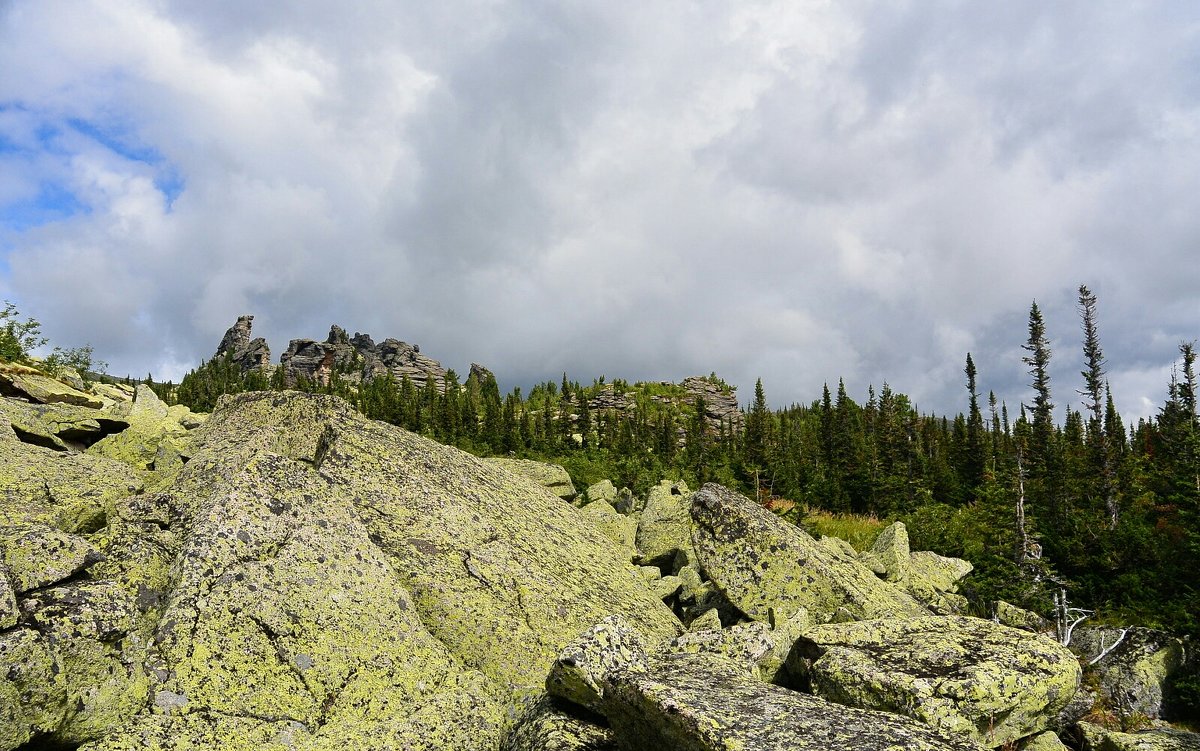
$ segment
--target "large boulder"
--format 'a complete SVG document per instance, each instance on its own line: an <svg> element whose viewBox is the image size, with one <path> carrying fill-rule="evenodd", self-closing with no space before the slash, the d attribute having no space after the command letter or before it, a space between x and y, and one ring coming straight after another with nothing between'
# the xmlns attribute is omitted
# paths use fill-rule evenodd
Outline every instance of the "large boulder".
<svg viewBox="0 0 1200 751"><path fill-rule="evenodd" d="M818 543L801 529L780 519L749 499L712 482L692 495L691 506L695 549L701 565L724 595L752 619L767 622L804 608L819 620L827 620L840 610L854 618L915 617L929 612L910 595L882 581L853 555Z"/></svg>
<svg viewBox="0 0 1200 751"><path fill-rule="evenodd" d="M947 733L969 737L989 747L997 747L1048 728L1052 718L1070 702L1080 684L1080 666L1070 651L1051 639L1002 626L986 620L957 616L930 616L908 620L886 619L816 626L801 634L789 659L789 671L803 676L816 692L827 699L850 706L900 712Z"/></svg>
<svg viewBox="0 0 1200 751"><path fill-rule="evenodd" d="M722 751L729 749L772 751L904 749L914 751L977 751L980 747L966 739L945 737L929 727L893 714L836 707L819 698L760 681L748 673L746 667L711 653L661 653L650 655L638 647L638 637L627 627L609 622L597 628L604 633L586 633L560 657L556 667L568 665L580 682L591 689L586 693L587 704L605 716L622 751ZM548 688L553 694L558 687L550 681ZM576 701L575 692L561 698Z"/></svg>
<svg viewBox="0 0 1200 751"><path fill-rule="evenodd" d="M1082 650L1089 659L1103 655L1094 668L1099 678L1100 691L1109 705L1126 714L1137 713L1152 718L1159 717L1163 709L1164 690L1173 676L1183 665L1186 652L1184 644L1180 639L1162 631L1139 627L1124 629L1086 629L1076 632L1073 645Z"/></svg>
<svg viewBox="0 0 1200 751"><path fill-rule="evenodd" d="M13 431L23 442L60 451L80 450L111 434L127 428L128 422L92 408L68 404L56 404L44 405L0 398L0 412L8 421Z"/></svg>
<svg viewBox="0 0 1200 751"><path fill-rule="evenodd" d="M0 368L0 396L14 396L41 404L49 404L62 403L94 408L100 408L104 403L97 397L89 394L50 376L35 368L13 363L1 363Z"/></svg>
<svg viewBox="0 0 1200 751"><path fill-rule="evenodd" d="M571 501L576 497L577 493L572 481L566 470L560 465L532 460L501 457L494 457L484 460L530 479L548 490L556 496L564 500Z"/></svg>
<svg viewBox="0 0 1200 751"><path fill-rule="evenodd" d="M500 751L619 751L610 729L594 721L574 716L547 694L531 701L519 714L501 744Z"/></svg>
<svg viewBox="0 0 1200 751"><path fill-rule="evenodd" d="M19 594L55 583L70 578L101 559L100 553L84 538L64 532L56 528L35 522L11 524L0 528L0 562L6 567L15 592Z"/></svg>
<svg viewBox="0 0 1200 751"><path fill-rule="evenodd" d="M637 519L619 514L608 502L601 500L595 500L582 508L580 513L587 518L606 536L619 546L628 556L631 561L638 555L635 545L638 523Z"/></svg>
<svg viewBox="0 0 1200 751"><path fill-rule="evenodd" d="M691 523L689 516L689 494L685 483L664 480L650 489L638 523L636 542L643 563L667 569L672 573L679 569L674 563L680 554L689 562L694 559Z"/></svg>
<svg viewBox="0 0 1200 751"><path fill-rule="evenodd" d="M21 441L0 417L0 526L29 522L40 522L71 532L91 532L103 526L109 509L116 500L141 489L143 481L130 466L106 458L53 450Z"/></svg>
<svg viewBox="0 0 1200 751"><path fill-rule="evenodd" d="M138 384L133 401L122 404L118 414L128 422L128 427L120 432L105 437L88 448L88 453L120 461L144 473L157 472L156 476L147 480L156 485L164 485L182 465L186 450L188 429L183 426L163 401L146 385Z"/></svg>
<svg viewBox="0 0 1200 751"><path fill-rule="evenodd" d="M631 572L629 564L604 535L579 519L579 510L560 501L535 483L466 454L383 423L367 420L336 398L294 393L254 393L225 398L208 422L196 431L192 457L180 477L199 478L211 475L230 453L269 449L317 469L331 503L352 511L365 527L372 544L386 557L428 628L465 664L479 670L505 688L536 686L538 669L552 661L564 644L588 625L611 613L623 614L648 637L669 638L681 629L676 617Z"/></svg>
<svg viewBox="0 0 1200 751"><path fill-rule="evenodd" d="M94 746L98 749L156 748L155 737L180 738L200 748L257 748L264 738L276 739L285 733L299 747L314 749L339 747L490 748L498 743L503 713L496 685L465 665L424 628L415 605L385 553L376 546L352 504L337 496L313 466L227 435L211 435L195 471L183 473L172 490L183 497L182 545L173 565L163 611L154 635L157 657L152 666L151 709ZM265 440L282 448L288 439L276 432Z"/></svg>

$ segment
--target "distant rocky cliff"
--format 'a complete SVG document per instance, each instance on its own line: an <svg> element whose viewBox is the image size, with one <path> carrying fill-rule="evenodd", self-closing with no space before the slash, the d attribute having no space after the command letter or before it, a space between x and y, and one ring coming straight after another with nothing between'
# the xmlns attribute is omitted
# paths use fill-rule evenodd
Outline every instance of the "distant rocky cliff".
<svg viewBox="0 0 1200 751"><path fill-rule="evenodd" d="M419 346L389 338L376 345L371 336L356 332L351 338L341 326L332 325L326 340L292 339L280 360L284 385L294 388L302 379L325 387L335 375L351 383L359 383L390 375L399 383L406 377L420 390L431 379L439 392L444 392L446 371L438 361L421 354ZM269 348L263 338L250 339L253 316L244 315L225 333L214 357L230 356L243 372L272 369Z"/></svg>

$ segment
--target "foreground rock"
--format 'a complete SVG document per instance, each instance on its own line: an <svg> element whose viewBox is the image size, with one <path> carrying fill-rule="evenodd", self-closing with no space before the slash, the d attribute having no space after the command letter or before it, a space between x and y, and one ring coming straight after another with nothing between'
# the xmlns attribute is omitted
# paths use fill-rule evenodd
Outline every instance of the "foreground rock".
<svg viewBox="0 0 1200 751"><path fill-rule="evenodd" d="M827 620L840 609L854 618L915 617L929 612L909 594L882 581L853 555L818 543L801 529L782 520L749 499L711 482L693 494L690 504L694 545L701 565L725 596L752 619L770 623L777 615L782 618L804 608L819 620Z"/></svg>
<svg viewBox="0 0 1200 751"><path fill-rule="evenodd" d="M649 637L671 637L680 629L676 619L635 576L608 539L579 518L579 511L532 483L468 455L385 424L366 420L336 398L290 393L256 393L225 399L193 442L193 457L181 477L183 488L233 471L230 457L270 451L314 469L321 482L309 492L317 499L352 512L410 594L424 624L467 665L479 670L504 688L537 686L539 667L549 664L572 636L604 615L621 612ZM185 491L199 496L201 488Z"/></svg>
<svg viewBox="0 0 1200 751"><path fill-rule="evenodd" d="M791 654L789 668L793 674L805 676L815 692L830 700L850 706L900 712L949 734L969 737L989 747L997 747L1046 729L1054 716L1069 704L1079 685L1081 668L1071 652L1052 640L979 619L956 616L930 616L909 620L878 620L818 626L803 632Z"/></svg>
<svg viewBox="0 0 1200 751"><path fill-rule="evenodd" d="M564 652L555 668L569 670L587 690L570 690L571 698L586 694L586 701L606 716L619 747L625 751L712 751L738 749L767 751L833 749L878 751L884 749L971 751L980 748L969 741L944 737L928 727L888 713L834 707L819 698L761 682L747 674L745 668L714 654L666 653L647 657L630 630L610 621L583 635ZM547 690L560 690L552 677Z"/></svg>
<svg viewBox="0 0 1200 751"><path fill-rule="evenodd" d="M1077 728L1082 739L1082 751L1200 751L1200 734L1173 730L1147 730L1129 733L1110 731L1087 722L1079 722Z"/></svg>

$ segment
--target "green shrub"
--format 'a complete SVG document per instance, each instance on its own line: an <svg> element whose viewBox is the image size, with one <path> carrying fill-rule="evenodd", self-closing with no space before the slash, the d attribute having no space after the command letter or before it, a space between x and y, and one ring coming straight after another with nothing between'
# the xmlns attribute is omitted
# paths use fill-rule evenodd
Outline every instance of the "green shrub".
<svg viewBox="0 0 1200 751"><path fill-rule="evenodd" d="M26 362L32 350L47 343L47 339L41 335L41 325L36 319L22 319L15 305L5 300L4 309L0 311L0 360L12 362Z"/></svg>

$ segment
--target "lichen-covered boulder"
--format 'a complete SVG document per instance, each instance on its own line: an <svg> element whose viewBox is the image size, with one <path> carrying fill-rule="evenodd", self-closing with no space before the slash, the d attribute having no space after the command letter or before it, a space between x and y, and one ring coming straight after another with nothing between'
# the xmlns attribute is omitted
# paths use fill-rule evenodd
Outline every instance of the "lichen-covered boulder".
<svg viewBox="0 0 1200 751"><path fill-rule="evenodd" d="M827 619L842 608L854 618L915 617L929 612L911 596L881 580L853 556L821 545L801 529L782 520L749 499L712 482L693 494L691 505L695 548L701 565L724 595L753 620L768 622L777 614L792 614L802 607L820 619Z"/></svg>
<svg viewBox="0 0 1200 751"><path fill-rule="evenodd" d="M911 554L908 535L905 525L901 522L894 522L880 533L870 551L883 568L885 579L890 582L905 582L909 577L909 566Z"/></svg>
<svg viewBox="0 0 1200 751"><path fill-rule="evenodd" d="M12 429L23 442L59 451L81 450L110 434L123 430L129 424L96 409L67 404L55 404L45 405L18 401L10 399L0 399L0 412L8 421Z"/></svg>
<svg viewBox="0 0 1200 751"><path fill-rule="evenodd" d="M766 624L755 622L734 625L726 629L706 630L684 634L672 640L662 649L666 652L698 654L703 653L720 655L743 667L747 674L766 682L775 682L785 663L795 638L783 632L776 632Z"/></svg>
<svg viewBox="0 0 1200 751"><path fill-rule="evenodd" d="M1094 668L1099 677L1100 690L1109 705L1127 713L1139 713L1151 718L1159 718L1163 708L1164 689L1172 677L1183 666L1185 655L1184 644L1180 639L1162 631L1139 627L1131 627L1125 630L1099 629L1084 632L1083 645L1088 642L1086 637L1097 633L1107 635L1109 645L1116 643L1116 647L1106 654ZM1097 654L1105 649L1105 642L1101 638L1096 645Z"/></svg>
<svg viewBox="0 0 1200 751"><path fill-rule="evenodd" d="M606 500L595 500L582 508L580 513L590 521L607 537L622 548L627 553L631 562L637 553L635 543L637 528L637 520L633 518L619 514Z"/></svg>
<svg viewBox="0 0 1200 751"><path fill-rule="evenodd" d="M574 716L551 697L544 695L531 702L520 712L501 744L500 751L618 751L618 747L610 729L590 720Z"/></svg>
<svg viewBox="0 0 1200 751"><path fill-rule="evenodd" d="M390 747L488 749L499 743L503 711L496 685L458 660L422 626L413 600L351 505L339 497L311 465L245 444L210 436L210 443L172 489L184 497L181 547L170 572L170 587L155 635L157 658L151 665L151 708L94 746L98 749L164 748L162 739L184 738L195 748L259 748L276 744L306 749Z"/></svg>
<svg viewBox="0 0 1200 751"><path fill-rule="evenodd" d="M1037 734L1023 741L1020 747L1021 751L1069 751L1068 747L1064 744L1057 734L1051 731L1046 731Z"/></svg>
<svg viewBox="0 0 1200 751"><path fill-rule="evenodd" d="M619 616L611 616L600 621L567 644L555 660L546 679L546 691L550 695L594 711L602 710L605 692L610 684L615 671L643 670L648 660L645 644L640 636L626 620Z"/></svg>
<svg viewBox="0 0 1200 751"><path fill-rule="evenodd" d="M877 751L897 749L908 751L978 751L979 747L967 739L942 736L932 728L893 714L833 706L819 698L762 682L746 674L744 669L715 654L663 654L653 656L647 670L616 672L604 697L603 711L624 751L725 751L730 748L760 751Z"/></svg>
<svg viewBox="0 0 1200 751"><path fill-rule="evenodd" d="M611 480L605 479L589 486L583 495L584 500L589 504L598 501L603 501L611 505L617 498L617 491Z"/></svg>
<svg viewBox="0 0 1200 751"><path fill-rule="evenodd" d="M579 518L580 511L529 480L462 452L389 425L367 420L336 398L288 392L245 394L224 398L205 425L194 432L193 456L179 477L196 478L213 474L212 459L255 448L268 448L314 468L332 499L360 519L372 544L385 556L427 627L458 659L496 681L502 688L541 689L539 675L573 637L608 614L622 614L647 638L670 638L682 629L676 617L632 572L628 561L606 536Z"/></svg>
<svg viewBox="0 0 1200 751"><path fill-rule="evenodd" d="M50 734L60 727L65 713L66 683L60 659L44 638L32 628L16 628L0 632L0 749L14 749L37 737Z"/></svg>
<svg viewBox="0 0 1200 751"><path fill-rule="evenodd" d="M692 551L692 531L688 508L688 489L683 483L664 480L649 491L637 528L636 543L643 563L669 569L672 573L679 568L673 565L678 554L682 552L689 561L695 557Z"/></svg>
<svg viewBox="0 0 1200 751"><path fill-rule="evenodd" d="M133 715L146 701L149 682L143 667L148 642L146 635L138 632L134 605L121 589L110 583L84 581L41 590L22 601L23 621L35 629L55 653L63 677L62 718L51 734L56 743L72 744L98 738Z"/></svg>
<svg viewBox="0 0 1200 751"><path fill-rule="evenodd" d="M1077 726L1082 742L1082 751L1200 751L1200 734L1170 729L1153 729L1127 733L1108 730L1097 725L1080 721Z"/></svg>
<svg viewBox="0 0 1200 751"><path fill-rule="evenodd" d="M567 471L560 465L532 460L501 457L492 457L484 460L528 478L545 488L556 496L564 500L571 501L576 497L577 492Z"/></svg>
<svg viewBox="0 0 1200 751"><path fill-rule="evenodd" d="M171 416L169 408L147 385L138 384L133 401L124 403L114 413L129 422L126 429L108 436L87 448L89 454L110 458L124 463L142 472L157 472L160 476L153 478L155 486L163 486L183 466L182 456L186 450L188 430Z"/></svg>
<svg viewBox="0 0 1200 751"><path fill-rule="evenodd" d="M63 403L95 408L101 407L102 403L100 399L75 388L34 368L14 363L1 363L0 368L0 396L19 396L41 404Z"/></svg>
<svg viewBox="0 0 1200 751"><path fill-rule="evenodd" d="M953 594L957 591L957 582L973 570L973 566L969 561L943 556L927 551L918 551L911 554L908 567L908 575L903 584L906 591L941 615L957 612L963 608L963 601Z"/></svg>
<svg viewBox="0 0 1200 751"><path fill-rule="evenodd" d="M995 620L1003 625L1036 633L1043 633L1048 631L1053 627L1046 619L1035 613L1018 607L1002 600L997 600L994 605Z"/></svg>
<svg viewBox="0 0 1200 751"><path fill-rule="evenodd" d="M16 593L21 593L55 583L71 577L100 560L102 556L87 540L41 523L18 523L0 527L0 561L7 569Z"/></svg>
<svg viewBox="0 0 1200 751"><path fill-rule="evenodd" d="M19 441L13 433L0 423L0 526L30 522L40 522L74 533L93 532L104 525L108 508L117 500L142 488L142 479L128 466L105 458L53 450Z"/></svg>
<svg viewBox="0 0 1200 751"><path fill-rule="evenodd" d="M888 710L908 715L944 732L969 737L994 748L1046 729L1055 715L1069 703L1079 686L1081 668L1071 652L1052 639L1005 627L986 620L957 616L930 616L909 620L885 619L816 626L800 635L787 664L792 675L803 675L818 695L848 706Z"/></svg>

